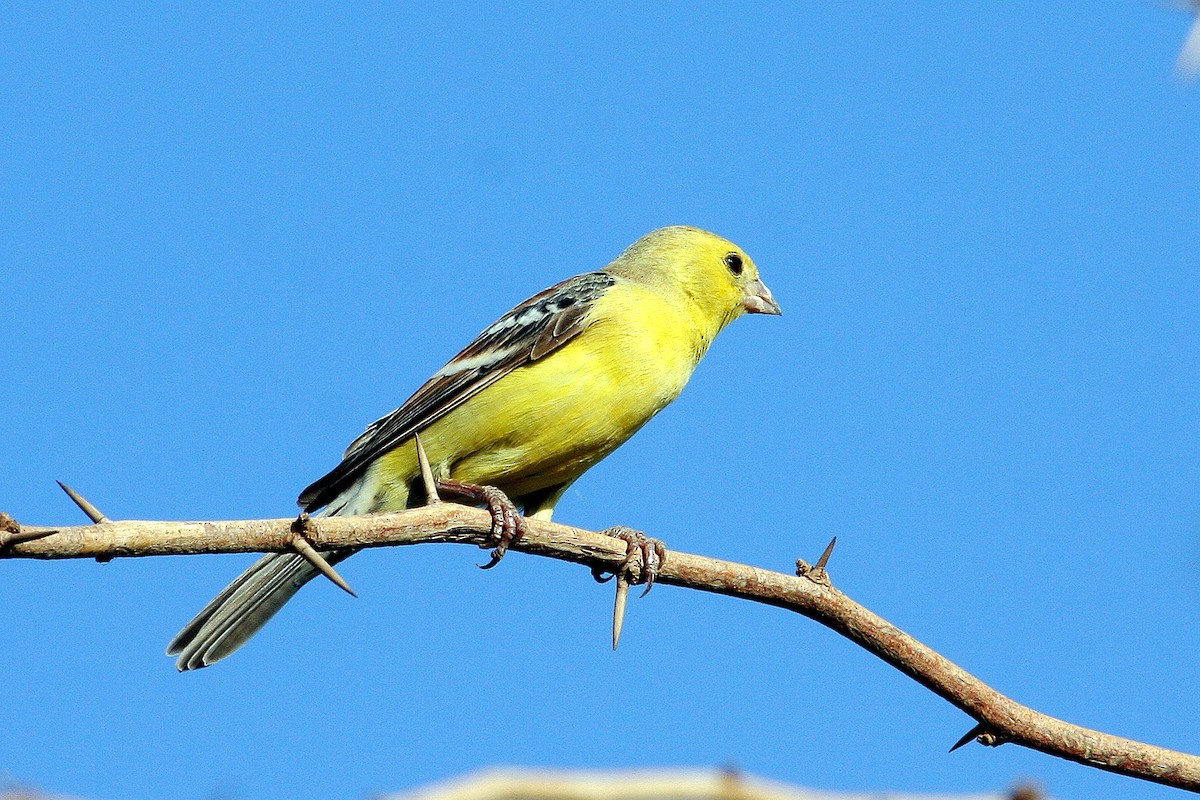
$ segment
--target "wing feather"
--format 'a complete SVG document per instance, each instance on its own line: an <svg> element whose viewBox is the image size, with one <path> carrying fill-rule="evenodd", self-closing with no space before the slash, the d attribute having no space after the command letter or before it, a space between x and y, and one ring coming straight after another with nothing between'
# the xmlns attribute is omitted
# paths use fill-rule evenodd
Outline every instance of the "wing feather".
<svg viewBox="0 0 1200 800"><path fill-rule="evenodd" d="M327 505L356 480L374 460L434 423L513 370L546 357L580 334L587 327L588 315L595 303L617 280L603 271L576 276L531 297L493 323L422 386L399 408L373 423L347 449L340 464L301 493L297 502L309 512Z"/></svg>

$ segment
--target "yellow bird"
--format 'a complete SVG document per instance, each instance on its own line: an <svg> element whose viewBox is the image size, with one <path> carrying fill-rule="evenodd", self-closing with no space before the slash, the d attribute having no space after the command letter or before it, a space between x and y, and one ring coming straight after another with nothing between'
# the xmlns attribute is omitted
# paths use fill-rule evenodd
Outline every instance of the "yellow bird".
<svg viewBox="0 0 1200 800"><path fill-rule="evenodd" d="M603 270L575 276L526 300L485 330L395 411L375 422L348 447L340 464L299 494L299 505L321 515L357 515L406 509L425 502L414 436L419 433L438 485L489 505L500 542L493 563L519 531L514 502L529 517L548 520L565 490L588 469L620 445L678 396L719 331L744 313L780 314L780 309L752 261L739 247L715 234L692 227L676 226L656 230L638 240ZM300 554L275 552L257 561L186 625L167 648L181 671L207 666L231 654L256 633L317 571ZM350 556L354 549L324 553L332 564Z"/></svg>

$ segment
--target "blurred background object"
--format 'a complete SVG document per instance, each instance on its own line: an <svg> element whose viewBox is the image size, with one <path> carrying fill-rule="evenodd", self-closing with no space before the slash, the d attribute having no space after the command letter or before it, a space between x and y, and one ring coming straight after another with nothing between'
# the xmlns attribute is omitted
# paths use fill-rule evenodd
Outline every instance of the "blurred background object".
<svg viewBox="0 0 1200 800"><path fill-rule="evenodd" d="M406 792L376 796L375 800L1049 800L1035 784L1024 783L1006 792L970 794L924 794L881 792L840 792L811 789L745 775L733 769L693 768L657 768L633 770L555 770L500 767L474 772L442 782L428 784ZM80 800L62 795L54 795L27 788L0 789L0 800Z"/></svg>
<svg viewBox="0 0 1200 800"><path fill-rule="evenodd" d="M1171 4L1193 15L1193 21L1176 62L1176 73L1180 79L1188 82L1193 81L1200 72L1200 0L1177 0Z"/></svg>
<svg viewBox="0 0 1200 800"><path fill-rule="evenodd" d="M881 792L839 792L806 788L743 774L735 769L671 768L628 770L560 770L497 768L475 772L443 783L431 784L409 792L383 796L378 800L663 800L667 798L674 800L1045 800L1046 796L1034 784L1024 783L1007 792L973 794L924 794Z"/></svg>

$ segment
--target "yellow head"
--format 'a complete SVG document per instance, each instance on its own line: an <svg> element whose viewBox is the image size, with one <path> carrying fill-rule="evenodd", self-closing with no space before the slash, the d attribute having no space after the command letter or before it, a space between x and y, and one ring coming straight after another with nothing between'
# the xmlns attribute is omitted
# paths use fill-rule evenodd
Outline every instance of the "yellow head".
<svg viewBox="0 0 1200 800"><path fill-rule="evenodd" d="M656 230L640 238L606 268L607 272L645 284L666 295L677 295L696 308L702 317L717 323L713 334L744 313L781 314L780 308L763 282L753 261L740 247L713 233L690 226L672 226Z"/></svg>

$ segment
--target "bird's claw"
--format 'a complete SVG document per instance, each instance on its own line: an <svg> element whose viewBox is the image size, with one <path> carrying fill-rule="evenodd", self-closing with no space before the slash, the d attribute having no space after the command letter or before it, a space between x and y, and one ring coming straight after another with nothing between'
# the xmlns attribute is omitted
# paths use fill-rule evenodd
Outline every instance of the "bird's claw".
<svg viewBox="0 0 1200 800"><path fill-rule="evenodd" d="M626 542L627 548L626 556L618 568L617 574L626 574L630 572L629 568L636 556L640 556L639 568L630 583L646 583L646 589L642 592L643 597L649 593L660 573L661 569L667 558L667 551L664 542L647 536L641 531L624 526L616 526L602 531L605 534ZM593 575L598 581L604 582L594 570Z"/></svg>
<svg viewBox="0 0 1200 800"><path fill-rule="evenodd" d="M491 538L495 548L492 552L488 563L479 566L483 569L489 569L497 565L502 559L511 545L519 540L525 532L524 518L519 514L516 507L508 497L498 488L445 479L438 481L436 485L439 490L452 492L485 504L492 518Z"/></svg>

